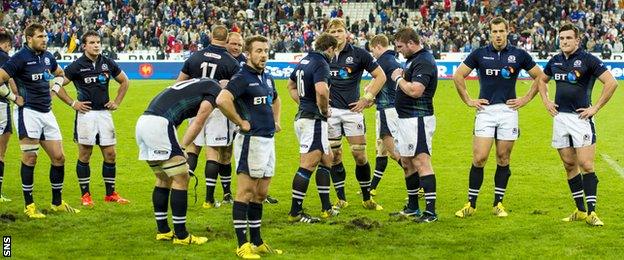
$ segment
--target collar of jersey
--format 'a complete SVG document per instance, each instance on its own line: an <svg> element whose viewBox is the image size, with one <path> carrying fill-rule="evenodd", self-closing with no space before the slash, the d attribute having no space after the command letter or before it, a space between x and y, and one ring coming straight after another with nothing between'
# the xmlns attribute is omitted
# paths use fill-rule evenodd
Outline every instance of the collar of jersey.
<svg viewBox="0 0 624 260"><path fill-rule="evenodd" d="M583 50L583 49L579 47L576 51L571 54L567 59L566 58L563 52L561 52L561 55L564 60L568 60L572 59L579 55Z"/></svg>
<svg viewBox="0 0 624 260"><path fill-rule="evenodd" d="M355 48L351 45L353 44L347 43L343 49L340 53L352 51Z"/></svg>
<svg viewBox="0 0 624 260"><path fill-rule="evenodd" d="M495 49L493 45L494 44L489 44L487 47L489 51L493 52L497 52L499 51ZM501 52L505 51L509 51L510 50L510 46L509 42L508 42L505 47L501 50Z"/></svg>
<svg viewBox="0 0 624 260"><path fill-rule="evenodd" d="M317 55L321 57L326 61L329 63L330 61L326 55L320 52L315 51L311 51L309 54L313 55Z"/></svg>
<svg viewBox="0 0 624 260"><path fill-rule="evenodd" d="M44 51L39 54L38 54L26 44L25 43L23 48L27 50L31 53L36 56L40 56L44 54L46 52Z"/></svg>
<svg viewBox="0 0 624 260"><path fill-rule="evenodd" d="M387 50L380 56L386 55L390 55L395 58L397 57L397 53L395 51L391 50Z"/></svg>
<svg viewBox="0 0 624 260"><path fill-rule="evenodd" d="M82 59L84 61L88 61L86 62L92 63L91 59L88 58L84 52L83 51L83 55L78 59ZM95 61L97 64L100 60L102 56L102 54L99 54L96 59Z"/></svg>
<svg viewBox="0 0 624 260"><path fill-rule="evenodd" d="M246 64L243 66L243 70L244 69L249 72L255 75L263 75L264 73L264 69L263 71L259 71Z"/></svg>
<svg viewBox="0 0 624 260"><path fill-rule="evenodd" d="M413 54L408 58L409 57L404 57L408 60L410 60L416 57L417 56L421 53L425 51L427 51L426 48L423 47L423 48Z"/></svg>

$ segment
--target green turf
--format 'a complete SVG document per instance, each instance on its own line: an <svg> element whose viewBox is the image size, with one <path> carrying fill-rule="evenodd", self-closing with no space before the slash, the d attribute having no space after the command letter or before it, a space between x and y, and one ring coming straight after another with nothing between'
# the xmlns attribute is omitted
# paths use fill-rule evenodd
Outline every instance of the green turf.
<svg viewBox="0 0 624 260"><path fill-rule="evenodd" d="M623 165L622 140L620 135L624 130L624 98L617 92L611 101L596 117L598 137L596 168L600 181L598 196L598 211L606 225L601 228L590 228L584 223L563 223L559 220L572 212L574 206L557 153L550 146L551 120L538 97L520 111L521 136L513 152L511 163L512 174L505 199L510 216L499 220L490 213L493 190L494 157L488 162L476 216L464 220L455 218L454 213L466 202L474 112L461 102L451 81L440 81L435 100L437 124L433 147L433 165L437 177L439 222L427 225L391 219L387 214L402 208L406 194L402 173L397 165L391 161L379 187L376 199L386 210L379 212L366 211L359 205L353 160L348 156L344 156L348 175L346 188L350 206L328 223L315 225L287 223L286 215L290 207L291 180L298 165L298 147L292 125L296 107L287 94L284 81L278 81L278 88L283 101L282 132L276 135L277 167L270 193L281 201L276 205L265 205L262 231L264 239L274 246L285 251L283 258L300 259L413 258L417 257L438 258L548 258L579 257L615 258L624 254L622 246L624 207L621 192L624 188L623 178L603 160L603 153ZM151 199L154 178L146 164L137 160L137 150L134 138L134 127L138 117L146 107L150 99L171 81L137 81L132 82L126 98L118 111L114 112L118 143L117 190L131 201L130 206L110 205L103 202L104 185L101 176L101 154L95 150L91 164L92 172L91 187L96 207L76 215L51 214L44 220L28 220L22 212L23 205L19 175L19 150L16 137L12 137L6 159L6 169L3 193L14 200L0 205L0 213L8 213L18 217L15 222L0 220L0 235L12 235L13 256L19 258L123 258L152 256L158 258L233 258L236 245L231 219L231 206L208 210L200 209L205 187L201 178L198 190L199 202L193 205L193 197L189 196L188 227L191 233L209 237L210 242L202 246L181 247L154 240L155 230ZM53 107L63 133L66 156L65 200L75 206L79 206L79 189L75 172L77 149L72 141L74 112L56 99ZM51 195L48 177L49 159L40 153L35 176L35 200L41 209L48 209ZM367 151L374 168L374 109L366 111L369 144ZM319 201L315 186L312 181L305 204L309 213L319 214ZM370 229L363 229L348 223L363 216L378 222ZM518 86L518 93L526 93L530 82L520 82ZM471 81L468 86L473 97L477 94L477 82ZM197 173L202 178L204 162L201 155ZM221 198L221 189L218 184L216 197ZM603 87L596 86L595 99Z"/></svg>

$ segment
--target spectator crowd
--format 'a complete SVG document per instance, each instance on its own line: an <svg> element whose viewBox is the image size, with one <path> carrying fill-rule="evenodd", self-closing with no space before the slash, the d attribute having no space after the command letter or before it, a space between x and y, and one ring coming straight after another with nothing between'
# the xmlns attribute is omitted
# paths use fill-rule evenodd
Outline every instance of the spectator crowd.
<svg viewBox="0 0 624 260"><path fill-rule="evenodd" d="M261 34L271 38L273 52L304 52L310 50L315 37L321 33L330 19L338 17L345 19L354 44L365 47L369 38L373 35L383 33L391 37L402 26L414 27L420 34L424 43L435 52L469 52L488 43L488 30L487 23L492 17L501 16L510 21L510 43L530 51L554 52L558 47L557 29L562 23L572 22L583 30L582 47L593 52L624 52L623 40L624 36L624 0L507 0L400 0L348 1L374 3L367 19L355 20L342 9L347 1L324 0L319 1L299 0L221 0L204 1L142 0L57 0L51 1L33 0L29 1L3 0L2 4L1 27L13 35L15 48L21 48L25 41L23 30L30 22L42 22L48 30L49 46L61 48L67 52L79 51L79 38L86 30L95 30L100 33L104 47L115 52L128 52L138 50L159 50L169 53L192 52L206 46L210 40L210 27L222 23L233 31L246 35Z"/></svg>

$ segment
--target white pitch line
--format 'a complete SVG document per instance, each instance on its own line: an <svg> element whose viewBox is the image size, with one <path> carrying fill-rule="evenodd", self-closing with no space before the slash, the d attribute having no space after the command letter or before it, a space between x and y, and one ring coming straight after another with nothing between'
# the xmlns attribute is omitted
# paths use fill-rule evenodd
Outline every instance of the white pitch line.
<svg viewBox="0 0 624 260"><path fill-rule="evenodd" d="M604 161L608 163L611 167L613 169L623 178L624 178L624 168L623 168L614 160L608 155L603 153L601 155Z"/></svg>

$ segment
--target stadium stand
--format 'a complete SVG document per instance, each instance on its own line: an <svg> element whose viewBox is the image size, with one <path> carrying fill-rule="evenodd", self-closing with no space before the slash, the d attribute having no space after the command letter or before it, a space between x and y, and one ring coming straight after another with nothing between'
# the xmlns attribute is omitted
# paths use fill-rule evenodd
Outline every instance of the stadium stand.
<svg viewBox="0 0 624 260"><path fill-rule="evenodd" d="M529 51L555 51L557 47L556 28L564 22L572 22L584 30L583 46L591 52L623 52L624 17L622 13L624 1L605 0L601 1L563 1L555 0L541 1L515 0L511 1L485 0L436 1L410 0L342 1L325 0L321 1L286 0L216 1L95 0L17 1L3 1L2 26L14 36L14 48L21 48L24 41L23 28L32 21L42 21L49 30L50 47L69 53L79 51L78 39L87 29L96 29L102 36L103 44L108 52L130 52L139 50L162 51L167 53L192 52L208 44L210 27L216 24L225 24L232 31L237 31L246 36L258 33L269 37L274 45L273 52L304 52L310 49L313 41L331 18L340 17L345 19L350 30L355 44L364 47L372 35L382 33L392 36L401 26L411 26L417 30L434 53L445 52L468 52L486 44L488 38L487 21L495 16L502 16L511 22L510 42Z"/></svg>

